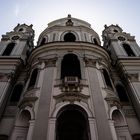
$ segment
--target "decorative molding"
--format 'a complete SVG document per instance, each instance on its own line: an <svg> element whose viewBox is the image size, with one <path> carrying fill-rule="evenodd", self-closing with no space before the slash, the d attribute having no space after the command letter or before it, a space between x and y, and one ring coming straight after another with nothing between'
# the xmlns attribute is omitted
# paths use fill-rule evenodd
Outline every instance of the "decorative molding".
<svg viewBox="0 0 140 140"><path fill-rule="evenodd" d="M56 66L56 62L57 58L53 58L45 60L45 66L48 67L55 67Z"/></svg>
<svg viewBox="0 0 140 140"><path fill-rule="evenodd" d="M127 117L132 117L136 115L134 109L130 106L126 106L128 107L124 107L123 110L123 111Z"/></svg>
<svg viewBox="0 0 140 140"><path fill-rule="evenodd" d="M10 72L12 73L0 73L0 81L8 81L13 78L14 78L14 72Z"/></svg>
<svg viewBox="0 0 140 140"><path fill-rule="evenodd" d="M66 92L59 95L53 97L58 101L55 102L59 103L58 102L70 101L72 104L74 101L78 101L81 102L79 101L87 102L87 99L90 97L87 95L85 95L81 93L77 92Z"/></svg>
<svg viewBox="0 0 140 140"><path fill-rule="evenodd" d="M85 57L84 59L86 67L96 67L96 65L97 59L93 59Z"/></svg>
<svg viewBox="0 0 140 140"><path fill-rule="evenodd" d="M133 82L138 82L139 80L139 74L137 73L129 73L125 75L127 76L125 77L129 77L127 78L129 79Z"/></svg>

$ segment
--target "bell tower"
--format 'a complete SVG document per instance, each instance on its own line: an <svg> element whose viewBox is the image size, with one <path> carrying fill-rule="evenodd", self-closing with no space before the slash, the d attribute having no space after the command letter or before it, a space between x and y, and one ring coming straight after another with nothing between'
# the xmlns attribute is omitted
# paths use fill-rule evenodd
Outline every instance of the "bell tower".
<svg viewBox="0 0 140 140"><path fill-rule="evenodd" d="M11 58L9 57L19 58L25 63L30 51L32 50L34 45L33 46L34 34L34 30L32 29L32 25L29 26L25 24L19 24L13 29L15 30L7 33L5 34L7 35L2 35L2 38L0 44L0 55L4 58Z"/></svg>
<svg viewBox="0 0 140 140"><path fill-rule="evenodd" d="M125 85L129 98L130 98L133 105L134 106L138 116L140 120L140 111L139 113L140 105L140 93L139 95L140 90L138 87L140 86L139 79L140 81L139 77L140 65L139 67L140 59L140 48L136 42L135 37L130 35L129 33L123 32L122 28L121 28L117 25L111 25L109 26L105 25L105 28L102 35L104 43L103 47L109 52L111 60L112 60L112 67L117 70L118 73L121 78L122 83Z"/></svg>
<svg viewBox="0 0 140 140"><path fill-rule="evenodd" d="M10 96L12 88L16 82L21 70L23 70L26 64L26 61L30 52L33 48L34 47L33 43L34 35L34 30L32 29L32 25L29 26L25 24L18 24L11 32L7 32L6 35L2 35L2 38L0 42L0 117L1 117L7 101ZM14 98L20 98L18 97L11 97ZM18 92L18 91L19 90L15 91ZM20 87L20 89L19 92L21 89Z"/></svg>

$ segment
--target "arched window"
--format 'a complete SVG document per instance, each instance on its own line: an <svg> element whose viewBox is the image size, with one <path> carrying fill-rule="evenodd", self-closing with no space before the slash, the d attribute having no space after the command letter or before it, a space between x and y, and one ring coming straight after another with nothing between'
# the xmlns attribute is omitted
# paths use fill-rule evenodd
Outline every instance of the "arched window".
<svg viewBox="0 0 140 140"><path fill-rule="evenodd" d="M57 118L56 127L56 140L90 140L90 136L89 127L88 118L86 112L78 106L74 105L69 105L65 107L64 108L59 114Z"/></svg>
<svg viewBox="0 0 140 140"><path fill-rule="evenodd" d="M65 33L64 40L66 42L75 42L76 40L76 38L74 34L72 33L67 33L66 35Z"/></svg>
<svg viewBox="0 0 140 140"><path fill-rule="evenodd" d="M19 84L18 84L14 87L10 100L10 105L16 105L20 99L21 94L23 89L23 85Z"/></svg>
<svg viewBox="0 0 140 140"><path fill-rule="evenodd" d="M40 45L44 45L46 42L46 38L43 38L41 41Z"/></svg>
<svg viewBox="0 0 140 140"><path fill-rule="evenodd" d="M135 56L135 55L132 49L131 48L128 44L122 44L123 47L128 56Z"/></svg>
<svg viewBox="0 0 140 140"><path fill-rule="evenodd" d="M114 120L114 125L117 126L121 126L125 124L125 121L122 114L119 110L114 110L112 114L112 120Z"/></svg>
<svg viewBox="0 0 140 140"><path fill-rule="evenodd" d="M103 74L105 82L108 87L112 88L112 84L111 83L110 78L107 71L104 69L103 70Z"/></svg>
<svg viewBox="0 0 140 140"><path fill-rule="evenodd" d="M9 56L11 53L15 45L15 43L12 43L8 44L2 55L5 56Z"/></svg>
<svg viewBox="0 0 140 140"><path fill-rule="evenodd" d="M66 55L65 55L62 61L61 68L61 79L65 79L63 78L69 76L78 77L80 80L81 78L81 76L80 63L76 55L72 54L68 54Z"/></svg>
<svg viewBox="0 0 140 140"><path fill-rule="evenodd" d="M0 135L0 140L8 140L8 136L6 135Z"/></svg>
<svg viewBox="0 0 140 140"><path fill-rule="evenodd" d="M116 84L116 88L118 95L120 99L120 101L125 102L129 102L128 95L127 97L126 91L122 85L118 84L117 86Z"/></svg>
<svg viewBox="0 0 140 140"><path fill-rule="evenodd" d="M36 81L38 72L38 71L37 67L36 69L34 69L31 75L30 81L29 84L28 89L35 86Z"/></svg>
<svg viewBox="0 0 140 140"><path fill-rule="evenodd" d="M93 39L95 45L99 45L96 38Z"/></svg>

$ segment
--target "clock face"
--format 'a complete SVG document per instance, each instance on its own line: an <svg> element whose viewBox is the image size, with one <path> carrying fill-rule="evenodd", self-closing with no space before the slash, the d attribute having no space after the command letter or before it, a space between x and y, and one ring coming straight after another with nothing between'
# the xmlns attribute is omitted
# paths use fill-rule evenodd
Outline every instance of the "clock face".
<svg viewBox="0 0 140 140"><path fill-rule="evenodd" d="M19 38L19 36L14 36L13 35L12 40L18 40Z"/></svg>
<svg viewBox="0 0 140 140"><path fill-rule="evenodd" d="M118 40L123 41L127 40L123 37L121 36L120 36L119 35Z"/></svg>

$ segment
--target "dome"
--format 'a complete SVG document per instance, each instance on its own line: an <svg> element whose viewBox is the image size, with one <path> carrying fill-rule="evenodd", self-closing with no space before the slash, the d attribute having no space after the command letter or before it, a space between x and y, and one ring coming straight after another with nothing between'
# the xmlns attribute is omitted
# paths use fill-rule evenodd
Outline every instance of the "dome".
<svg viewBox="0 0 140 140"><path fill-rule="evenodd" d="M92 29L90 24L85 21L75 18L71 17L71 15L68 15L68 17L59 19L51 22L49 23L47 28L40 34L38 41L38 46L41 46L47 43L52 42L58 42L62 41L69 42L77 42L77 41L93 43L97 45L99 45L101 44L100 41L98 34Z"/></svg>

